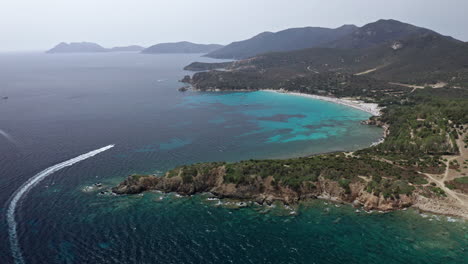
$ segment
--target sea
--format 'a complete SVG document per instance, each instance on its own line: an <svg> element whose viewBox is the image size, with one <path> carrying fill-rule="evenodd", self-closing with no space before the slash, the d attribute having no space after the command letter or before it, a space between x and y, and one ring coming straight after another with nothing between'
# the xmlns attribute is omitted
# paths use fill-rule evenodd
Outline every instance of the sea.
<svg viewBox="0 0 468 264"><path fill-rule="evenodd" d="M289 207L278 204L263 206L246 202L247 206L238 206L237 201L212 199L208 193L188 197L154 192L124 196L111 195L108 190L132 174L148 174L163 175L165 171L180 165L212 161L235 161L251 159L282 159L339 151L352 151L370 146L382 136L382 129L361 124L370 114L345 106L309 98L269 92L178 92L180 78L189 73L182 68L194 61L220 61L193 54L146 55L133 53L69 54L0 53L0 263L149 263L431 263L468 263L468 223L461 219L424 213L411 209L389 213L364 211L348 205L316 200Z"/></svg>

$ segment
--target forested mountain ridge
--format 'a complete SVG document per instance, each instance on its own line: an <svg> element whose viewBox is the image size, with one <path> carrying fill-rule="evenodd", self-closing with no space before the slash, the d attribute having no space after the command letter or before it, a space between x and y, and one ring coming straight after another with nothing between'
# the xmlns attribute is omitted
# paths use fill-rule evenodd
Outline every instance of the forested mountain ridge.
<svg viewBox="0 0 468 264"><path fill-rule="evenodd" d="M255 55L269 52L297 50L302 49L321 46L341 38L349 34L358 28L353 25L345 25L335 29L316 27L292 28L274 33L270 32L263 32L249 39L242 41L234 42L222 48L205 55L214 58L240 59L255 56Z"/></svg>
<svg viewBox="0 0 468 264"><path fill-rule="evenodd" d="M466 86L468 78L468 44L426 29L395 21L380 20L354 32L359 32L358 37L351 38L347 37L342 41L337 41L341 48L319 47L285 52L276 52L261 54L251 58L237 61L232 63L226 67L229 71L255 73L261 74L262 78L269 78L268 74L282 72L282 78L288 72L292 72L291 78L298 74L303 74L331 72L366 75L370 77L391 82L398 82L422 85L433 84L441 82L458 86ZM197 63L196 68L191 65L186 67L190 70L210 69L210 66ZM358 46L361 48L342 48L346 46Z"/></svg>
<svg viewBox="0 0 468 264"><path fill-rule="evenodd" d="M427 34L436 35L441 35L431 30L391 19L387 20L382 19L375 22L370 23L360 27L353 25L344 25L335 29L316 27L292 28L273 33L271 32L264 32L246 40L234 42L224 47L205 55L212 58L243 59L253 57L260 54L272 52L291 51L317 47L326 48L353 49L364 49L383 44L389 41L403 39L412 36L419 36ZM449 37L445 37L455 42L462 42Z"/></svg>
<svg viewBox="0 0 468 264"><path fill-rule="evenodd" d="M412 36L424 35L429 34L443 36L436 32L425 28L416 26L406 23L391 19L386 20L382 19L368 24L367 24L359 28L337 40L324 45L322 47L348 49L363 49L382 44L383 43L394 40L403 39ZM449 37L447 37L454 41L461 42Z"/></svg>

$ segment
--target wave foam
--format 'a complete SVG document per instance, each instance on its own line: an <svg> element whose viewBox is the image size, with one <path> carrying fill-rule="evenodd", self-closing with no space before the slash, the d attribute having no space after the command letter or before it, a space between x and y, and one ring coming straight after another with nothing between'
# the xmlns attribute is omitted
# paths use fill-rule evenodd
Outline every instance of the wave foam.
<svg viewBox="0 0 468 264"><path fill-rule="evenodd" d="M9 141L16 145L16 142L12 136L6 132L4 130L0 129L0 135L4 137Z"/></svg>

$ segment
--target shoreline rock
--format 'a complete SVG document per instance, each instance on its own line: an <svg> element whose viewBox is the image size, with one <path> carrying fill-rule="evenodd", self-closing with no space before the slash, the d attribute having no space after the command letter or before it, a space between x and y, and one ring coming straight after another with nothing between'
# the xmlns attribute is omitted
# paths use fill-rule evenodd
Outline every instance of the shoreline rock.
<svg viewBox="0 0 468 264"><path fill-rule="evenodd" d="M417 189L411 193L388 197L384 197L382 193L378 195L366 191L366 181L358 179L350 182L346 188L337 181L318 177L317 181L305 181L297 189L275 181L272 176L264 177L256 176L247 182L238 184L225 182L226 170L226 165L216 164L215 166L197 171L186 171L182 169L170 171L163 176L145 175L131 175L116 187L112 188L112 192L116 194L138 194L143 192L156 190L165 193L174 193L186 196L204 193L210 193L219 200L224 198L255 202L261 205L265 204L270 205L277 201L287 205L296 205L301 202L316 199L329 200L341 203L345 203L362 208L367 211L373 210L387 212L412 207L433 213L460 217L468 219L468 213L465 208L457 207L450 198L430 195L422 189Z"/></svg>
<svg viewBox="0 0 468 264"><path fill-rule="evenodd" d="M388 212L412 207L425 212L468 219L468 211L454 205L446 197L428 198L417 192L410 195L400 195L398 199L385 198L381 195L377 196L365 191L365 184L358 182L350 184L350 192L348 193L336 182L325 179L321 179L315 183L314 188L308 188L303 185L299 191L283 186L273 187L271 182L273 178L269 177L263 180L257 179L251 185L239 185L223 182L224 168L218 168L208 175L195 177L192 182L187 183L179 176L172 177L162 176L130 176L116 187L112 188L112 192L119 195L131 195L156 190L165 193L174 193L185 196L191 196L196 194L209 193L213 195L212 199L231 199L252 202L262 205L271 205L278 201L287 206L296 205L303 201L308 201L316 199L348 204L357 208L361 207L364 211L377 211Z"/></svg>
<svg viewBox="0 0 468 264"><path fill-rule="evenodd" d="M395 200L378 196L365 192L365 184L358 182L350 184L350 192L348 193L337 182L321 178L318 182L313 183L308 186L304 185L299 189L295 190L287 186L275 185L271 176L264 179L258 177L250 184L242 184L224 183L223 177L225 172L225 167L219 167L204 175L199 175L190 182L186 182L179 176L169 177L165 176L161 177L147 176L130 176L123 182L111 190L117 194L135 194L152 190L157 190L167 193L174 192L178 194L188 196L200 193L211 193L217 198L221 199L225 198L254 201L260 204L266 204L270 205L277 201L281 202L287 205L296 204L301 201L313 199L321 199L330 200L352 204L353 203L361 205L367 210L380 210L387 211L405 208L411 206L412 198L408 196Z"/></svg>
<svg viewBox="0 0 468 264"><path fill-rule="evenodd" d="M184 86L177 89L179 90L177 91L181 92L185 92L189 90L190 86Z"/></svg>

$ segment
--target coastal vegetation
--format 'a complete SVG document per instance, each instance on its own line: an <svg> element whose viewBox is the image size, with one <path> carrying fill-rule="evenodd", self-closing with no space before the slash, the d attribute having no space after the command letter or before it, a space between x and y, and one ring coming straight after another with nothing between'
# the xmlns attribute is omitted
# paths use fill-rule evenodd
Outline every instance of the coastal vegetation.
<svg viewBox="0 0 468 264"><path fill-rule="evenodd" d="M198 74L194 75L194 86L202 90L206 90L215 87L222 90L245 89L263 89L275 82L283 81L299 89L298 85L294 85L294 80L304 78L303 85L307 86L311 83L308 79L312 78L326 84L323 79L330 77L327 73L336 73L365 76L371 79L365 78L366 82L370 82L371 89L375 89L382 85L374 81L379 80L389 83L409 84L421 86L433 86L437 84L452 87L468 87L468 71L467 66L468 56L468 44L450 37L444 36L433 31L392 20L379 20L356 30L338 40L322 45L285 52L272 52L259 54L230 64L225 68L229 71ZM337 77L331 80L330 85L340 84L344 81ZM323 73L323 77L309 76ZM208 64L203 64L203 68L209 68ZM209 77L208 74L213 74L213 78ZM368 89L368 85L361 88Z"/></svg>
<svg viewBox="0 0 468 264"><path fill-rule="evenodd" d="M468 90L456 89L438 89L426 88L414 92L401 101L389 103L380 117L372 118L389 126L389 133L384 142L374 147L358 151L357 154L368 154L383 157L394 162L399 165L415 167L422 171L434 173L441 173L445 168L445 164L441 159L441 155L452 155L459 154L459 147L456 142L464 124L468 124Z"/></svg>
<svg viewBox="0 0 468 264"><path fill-rule="evenodd" d="M195 74L189 81L197 90L206 91L213 91L217 90L226 91L240 91L270 89L321 95L341 97L358 97L385 104L385 102L394 97L401 97L403 94L411 92L410 88L402 86L392 85L380 80L370 78L366 76L360 76L344 73L338 73L334 72L294 74L286 71L271 70L263 72L260 76L257 72L243 71L220 71L200 72Z"/></svg>
<svg viewBox="0 0 468 264"><path fill-rule="evenodd" d="M276 200L289 204L317 197L324 197L361 204L367 209L391 210L421 203L420 196L430 200L451 199L454 193L446 193L449 189L468 194L468 185L465 177L457 177L453 180L444 182L434 182L430 175L442 174L451 167L455 169L460 168L460 163L446 160L447 155L459 155L460 151L457 142L467 129L468 119L468 89L441 88L437 89L428 87L398 96L391 95L380 101L376 98L368 98L368 100L378 101L384 108L381 115L372 117L367 124L387 127L385 140L380 144L351 153L336 153L317 155L309 157L275 160L249 160L231 163L221 162L211 162L180 166L169 171L163 176L132 176L112 190L118 194L135 193L154 189L188 195L209 191L219 197L254 200L260 203L270 203ZM465 215L464 211L455 208L451 213ZM422 204L420 207L429 210L433 207Z"/></svg>
<svg viewBox="0 0 468 264"><path fill-rule="evenodd" d="M176 53L207 53L216 50L224 46L216 44L200 44L184 41L179 42L171 43L161 43L153 45L147 48L142 50L141 53L148 54L153 54Z"/></svg>
<svg viewBox="0 0 468 264"><path fill-rule="evenodd" d="M366 183L366 188L369 193L373 193L377 196L381 194L385 197L397 197L401 194L410 194L414 189L413 185L423 185L428 182L420 175L413 170L392 166L391 164L373 159L369 157L348 157L342 153L336 154L321 155L304 158L300 158L283 160L252 160L233 163L209 163L195 164L191 166L185 166L174 169L169 173L169 177L173 176L181 175L184 182L188 182L192 181L191 177L201 174L205 174L214 168L224 166L225 168L224 182L239 185L248 185L253 183L258 176L264 179L271 176L273 186L286 186L297 191L304 187L311 188L315 187L314 183L318 182L320 177L337 182L346 192L350 192L350 184L354 182L359 182Z"/></svg>
<svg viewBox="0 0 468 264"><path fill-rule="evenodd" d="M468 144L466 133L468 121L468 71L466 67L468 52L467 44L431 31L395 21L382 20L364 27L377 33L358 37L354 36L334 45L287 52L266 53L240 61L212 64L194 62L185 69L204 70L182 79L196 90L207 91L253 91L265 89L342 98L351 97L362 101L376 103L382 108L381 115L372 117L364 123L385 127L385 140L379 144L351 153L336 153L284 160L251 160L232 163L217 162L181 166L167 172L164 177L129 178L113 190L117 193L132 193L139 191L155 189L188 194L210 192L220 197L226 197L255 200L261 203L277 199L288 204L315 197L326 197L342 201L356 202L368 209L390 210L405 207L419 203L422 208L433 208L421 204L421 197L434 200L449 199L461 200L451 189L463 192L468 192L465 176L444 182L434 176L445 174L444 180L450 169L460 170L461 164L448 156L462 155L460 150ZM394 30L395 34L385 35L381 28ZM451 202L446 202L444 206L451 206Z"/></svg>
<svg viewBox="0 0 468 264"><path fill-rule="evenodd" d="M450 189L454 190L458 190L464 193L468 193L468 177L466 176L462 176L464 177L459 177L454 179L454 180L446 182L445 185Z"/></svg>
<svg viewBox="0 0 468 264"><path fill-rule="evenodd" d="M196 62L194 62L184 67L184 70L193 71L203 71L219 69L225 68L229 67L232 63L232 62L210 63Z"/></svg>

